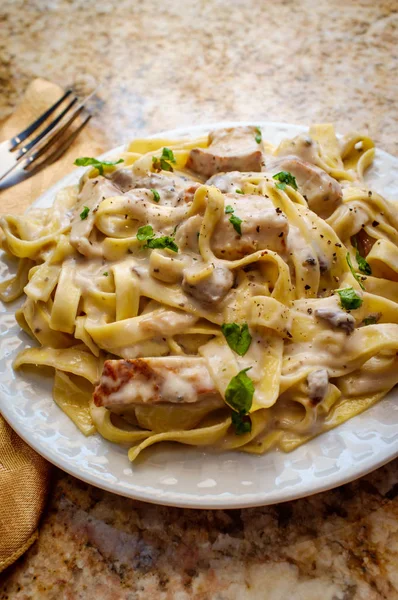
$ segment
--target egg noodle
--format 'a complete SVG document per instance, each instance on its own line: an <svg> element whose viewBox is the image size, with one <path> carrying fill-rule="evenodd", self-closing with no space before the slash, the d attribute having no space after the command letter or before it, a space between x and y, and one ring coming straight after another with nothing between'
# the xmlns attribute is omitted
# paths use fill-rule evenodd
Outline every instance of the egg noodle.
<svg viewBox="0 0 398 600"><path fill-rule="evenodd" d="M89 165L79 184L60 191L50 209L31 208L25 215L1 217L0 241L4 252L19 259L17 275L0 284L0 299L9 303L24 294L24 304L15 311L18 324L38 344L20 351L13 368L29 365L55 368L53 399L85 435L97 433L114 443L125 445L131 461L146 447L165 441L261 454L275 447L287 452L372 406L398 383L398 212L390 202L367 188L363 175L374 159L374 144L370 138L355 133L338 140L331 124L311 126L309 133L273 146L263 141L259 127L242 127L217 131L197 139L136 139L112 162L80 157L76 164Z"/></svg>

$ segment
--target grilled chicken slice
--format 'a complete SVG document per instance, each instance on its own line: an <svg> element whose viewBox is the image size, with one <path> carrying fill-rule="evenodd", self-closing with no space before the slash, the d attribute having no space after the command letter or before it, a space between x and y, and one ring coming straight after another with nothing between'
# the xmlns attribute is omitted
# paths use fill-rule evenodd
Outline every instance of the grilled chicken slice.
<svg viewBox="0 0 398 600"><path fill-rule="evenodd" d="M176 206L191 201L196 190L200 184L185 176L174 173L149 173L145 176L140 175L133 173L129 168L115 170L110 176L111 181L124 193L134 189L139 189L156 190L159 195L159 203L170 206Z"/></svg>
<svg viewBox="0 0 398 600"><path fill-rule="evenodd" d="M203 277L197 280L196 275L200 271L203 266L196 264L184 270L184 276L182 282L182 288L188 294L204 305L209 305L217 303L224 299L226 295L232 287L234 282L234 278L231 270L221 265L216 266Z"/></svg>
<svg viewBox="0 0 398 600"><path fill-rule="evenodd" d="M279 145L276 152L276 156L294 156L304 161L314 164L315 165L319 155L319 144L307 134L301 134L291 139L283 140Z"/></svg>
<svg viewBox="0 0 398 600"><path fill-rule="evenodd" d="M206 183L206 185L212 185L216 187L223 193L232 193L236 192L236 189L241 189L242 179L243 176L250 176L252 173L243 173L239 171L232 171L225 173L219 173L212 176Z"/></svg>
<svg viewBox="0 0 398 600"><path fill-rule="evenodd" d="M101 406L117 411L129 405L139 405L165 403L195 403L206 398L219 396L206 366L205 360L199 357L171 356L173 357L143 358L124 360L109 360L105 361L101 378L94 392L94 401L97 406ZM220 407L223 402L220 395Z"/></svg>
<svg viewBox="0 0 398 600"><path fill-rule="evenodd" d="M257 195L246 195L231 193L225 195L225 206L230 206L234 209L233 213L223 214L214 231L211 242L211 246L214 253L218 258L233 260L239 259L258 250L269 249L279 253L284 253L286 246L285 242L288 229L288 222L286 217L280 209L276 209L270 199ZM230 220L232 214L242 220L240 225L241 235L236 230Z"/></svg>
<svg viewBox="0 0 398 600"><path fill-rule="evenodd" d="M209 133L209 146L206 148L195 148L191 150L186 166L195 172L205 177L209 177L215 173L233 171L253 171L257 172L261 171L263 160L262 145L257 143L255 139L256 135L256 128L251 126L239 127L215 130Z"/></svg>
<svg viewBox="0 0 398 600"><path fill-rule="evenodd" d="M320 168L295 156L287 156L271 164L269 169L272 174L282 171L290 172L296 179L299 191L306 199L310 209L324 219L328 218L342 201L342 190L340 184L333 178Z"/></svg>

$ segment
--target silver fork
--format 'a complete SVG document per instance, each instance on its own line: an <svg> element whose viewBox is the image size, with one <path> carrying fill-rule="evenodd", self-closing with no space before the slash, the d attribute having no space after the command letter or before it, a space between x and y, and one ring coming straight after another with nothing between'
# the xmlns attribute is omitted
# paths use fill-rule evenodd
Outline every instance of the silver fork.
<svg viewBox="0 0 398 600"><path fill-rule="evenodd" d="M78 127L71 131L71 125L83 111L88 100L92 97L96 90L79 103L71 90L67 90L64 95L24 130L12 138L0 143L0 182L19 166L26 173L32 174L54 162L65 152L88 122L92 116L89 112ZM31 136L68 98L70 100L64 109L44 128L31 141L27 141L21 148L21 144Z"/></svg>

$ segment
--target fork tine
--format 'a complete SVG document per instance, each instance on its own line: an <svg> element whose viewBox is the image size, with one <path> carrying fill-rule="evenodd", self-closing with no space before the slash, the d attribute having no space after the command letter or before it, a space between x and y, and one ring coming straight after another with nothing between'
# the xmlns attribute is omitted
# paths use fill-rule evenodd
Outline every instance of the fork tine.
<svg viewBox="0 0 398 600"><path fill-rule="evenodd" d="M64 101L72 92L70 89L65 92L65 94L40 116L24 130L13 137L10 141L10 151L14 150L17 146L34 132Z"/></svg>
<svg viewBox="0 0 398 600"><path fill-rule="evenodd" d="M41 156L60 138L73 122L80 114L84 109L83 105L76 109L62 127L57 130L54 135L50 136L46 143L42 146L35 152L31 153L27 159L24 169L28 167Z"/></svg>
<svg viewBox="0 0 398 600"><path fill-rule="evenodd" d="M0 181L6 177L25 160L27 160L33 153L32 149L39 145L39 150L43 142L49 149L51 140L64 125L60 122L72 106L76 103L77 99L75 98L61 114L48 127L28 145L19 152L11 166L7 165L9 168L0 173ZM96 92L99 86L97 88L80 102L73 112L72 116L80 113L82 109L93 96ZM30 161L25 163L25 166L29 166Z"/></svg>
<svg viewBox="0 0 398 600"><path fill-rule="evenodd" d="M31 141L22 148L17 155L17 160L20 159L49 133L54 129L63 118L77 102L77 98L74 98L60 114L54 119L50 122L48 126L44 129Z"/></svg>
<svg viewBox="0 0 398 600"><path fill-rule="evenodd" d="M88 114L81 124L66 138L63 141L54 152L37 164L36 165L36 160L40 156L36 156L24 169L31 174L35 173L54 162L63 155L73 142L92 117L92 115ZM34 166L31 170L30 167L34 162ZM53 138L51 138L51 145L52 145ZM66 127L62 129L65 131Z"/></svg>

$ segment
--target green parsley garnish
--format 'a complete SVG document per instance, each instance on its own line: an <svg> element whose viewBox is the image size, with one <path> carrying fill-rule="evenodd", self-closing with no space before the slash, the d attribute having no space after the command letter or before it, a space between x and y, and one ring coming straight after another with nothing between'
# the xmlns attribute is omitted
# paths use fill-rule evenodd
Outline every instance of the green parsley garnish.
<svg viewBox="0 0 398 600"><path fill-rule="evenodd" d="M227 205L225 208L225 213L228 214L232 213L234 212L234 208L230 205Z"/></svg>
<svg viewBox="0 0 398 600"><path fill-rule="evenodd" d="M239 435L251 431L251 423L250 419L243 419L249 412L251 408L254 391L254 385L252 380L246 374L250 367L240 371L237 375L232 378L227 387L225 393L225 401L232 409L236 414L232 413L232 422L235 428L236 435Z"/></svg>
<svg viewBox="0 0 398 600"><path fill-rule="evenodd" d="M172 236L161 236L157 238L154 237L155 234L151 225L147 225L139 228L136 236L139 241L146 241L144 248L148 248L155 249L155 248L162 249L167 248L177 253L178 251L178 247L175 242Z"/></svg>
<svg viewBox="0 0 398 600"><path fill-rule="evenodd" d="M160 200L160 196L158 191L154 189L149 190L152 192L153 196L153 200L158 203Z"/></svg>
<svg viewBox="0 0 398 600"><path fill-rule="evenodd" d="M372 271L371 267L364 257L362 257L358 249L357 241L355 237L353 239L353 246L355 247L356 251L356 259L358 266L358 270L362 273L366 275L371 275Z"/></svg>
<svg viewBox="0 0 398 600"><path fill-rule="evenodd" d="M379 320L381 316L380 312L379 314L375 315L369 315L369 316L364 318L363 321L364 325L366 326L376 324Z"/></svg>
<svg viewBox="0 0 398 600"><path fill-rule="evenodd" d="M236 435L243 435L251 432L252 426L251 419L249 415L242 415L234 411L231 411L231 416L232 424L234 427Z"/></svg>
<svg viewBox="0 0 398 600"><path fill-rule="evenodd" d="M230 348L234 351L240 356L244 356L246 353L252 341L252 337L249 331L247 323L242 324L241 326L236 323L224 323L221 327L222 332Z"/></svg>
<svg viewBox="0 0 398 600"><path fill-rule="evenodd" d="M346 260L348 265L350 269L352 274L356 280L359 284L362 289L365 290L365 286L363 284L361 280L361 278L355 271L352 264L349 252L347 252L346 256Z"/></svg>
<svg viewBox="0 0 398 600"><path fill-rule="evenodd" d="M85 206L84 206L83 210L80 214L80 218L83 220L85 220L87 218L90 211L89 207Z"/></svg>
<svg viewBox="0 0 398 600"><path fill-rule="evenodd" d="M369 264L366 260L366 259L361 256L357 250L356 254L356 258L358 266L359 271L364 274L366 275L370 275L372 274L372 270L370 265Z"/></svg>
<svg viewBox="0 0 398 600"><path fill-rule="evenodd" d="M136 236L139 241L144 241L154 237L154 233L153 229L151 225L147 225L139 228Z"/></svg>
<svg viewBox="0 0 398 600"><path fill-rule="evenodd" d="M255 140L257 144L260 144L262 140L262 133L260 128L258 127L256 127L255 130L256 134L255 136Z"/></svg>
<svg viewBox="0 0 398 600"><path fill-rule="evenodd" d="M107 271L103 273L104 274L102 275L107 277L109 274Z"/></svg>
<svg viewBox="0 0 398 600"><path fill-rule="evenodd" d="M153 167L155 171L159 171L163 170L166 171L173 172L173 167L171 163L176 163L173 151L165 146L162 151L162 154L160 158L153 156L152 159Z"/></svg>
<svg viewBox="0 0 398 600"><path fill-rule="evenodd" d="M239 235L242 235L241 228L242 219L233 214L232 214L229 220L229 221L233 226Z"/></svg>
<svg viewBox="0 0 398 600"><path fill-rule="evenodd" d="M282 190L285 190L287 185L291 186L293 189L297 190L298 188L296 181L296 178L289 172L285 171L281 171L274 175L273 174L273 179L277 180L280 183L276 183L276 187Z"/></svg>
<svg viewBox="0 0 398 600"><path fill-rule="evenodd" d="M80 157L75 160L74 163L77 166L93 166L98 170L100 175L103 175L104 167L114 166L125 161L121 158L114 162L110 161L99 160L95 158L91 157Z"/></svg>
<svg viewBox="0 0 398 600"><path fill-rule="evenodd" d="M153 249L157 248L162 249L167 248L174 252L178 253L178 247L174 240L171 236L160 236L162 237L148 239L147 243L144 247Z"/></svg>
<svg viewBox="0 0 398 600"><path fill-rule="evenodd" d="M340 297L341 306L346 310L353 310L358 308L362 305L363 301L362 299L352 287L348 287L341 290L336 290Z"/></svg>
<svg viewBox="0 0 398 600"><path fill-rule="evenodd" d="M240 189L235 189L235 193L242 194L243 196L244 192Z"/></svg>

